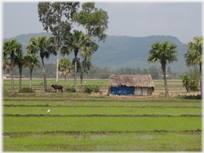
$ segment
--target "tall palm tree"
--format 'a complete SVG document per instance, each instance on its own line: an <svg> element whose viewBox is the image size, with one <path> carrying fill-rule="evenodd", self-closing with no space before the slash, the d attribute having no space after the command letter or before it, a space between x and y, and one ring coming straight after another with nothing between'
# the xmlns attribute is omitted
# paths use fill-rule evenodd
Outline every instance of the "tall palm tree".
<svg viewBox="0 0 204 153"><path fill-rule="evenodd" d="M184 55L186 59L186 64L188 67L193 66L199 65L200 67L200 84L201 98L203 97L202 90L202 63L203 57L202 53L203 47L202 45L203 41L203 37L201 36L199 37L194 37L194 42L191 42L193 41L188 42L186 46L188 47L187 53Z"/></svg>
<svg viewBox="0 0 204 153"><path fill-rule="evenodd" d="M18 66L19 70L19 91L21 89L21 85L22 71L23 66L25 63L24 56L23 55L23 51L19 53L15 56L14 60L14 64Z"/></svg>
<svg viewBox="0 0 204 153"><path fill-rule="evenodd" d="M27 50L28 48L28 53L35 54L39 51L40 53L40 55L42 63L43 68L44 84L44 89L46 93L47 90L46 75L44 63L44 57L48 59L51 53L52 54L56 54L55 50L54 45L51 45L55 42L54 41L52 37L50 37L39 35L37 38L37 40L35 37L31 37L28 45L26 48Z"/></svg>
<svg viewBox="0 0 204 153"><path fill-rule="evenodd" d="M28 67L29 67L30 71L30 83L29 88L32 88L32 74L33 70L37 69L36 68L41 66L40 63L40 62L37 55L33 54L35 55L31 55L29 54L23 58L25 58L25 65L23 66Z"/></svg>
<svg viewBox="0 0 204 153"><path fill-rule="evenodd" d="M190 93L190 85L189 87L191 79L190 78L188 74L187 72L187 74L183 74L179 77L182 79L183 86L185 86L188 93L189 91Z"/></svg>
<svg viewBox="0 0 204 153"><path fill-rule="evenodd" d="M67 85L66 78L66 76L69 76L71 74L73 66L70 60L69 61L70 58L69 57L67 58L64 57L60 59L59 64L58 70L60 74L63 73L65 77L65 87Z"/></svg>
<svg viewBox="0 0 204 153"><path fill-rule="evenodd" d="M85 71L85 69L87 73L90 68L91 64L90 60L91 62L92 55L96 50L97 52L98 47L99 47L95 42L91 41L88 42L87 42L85 46L83 46L80 53L82 57L84 60L82 62L82 69L80 77L81 78L80 89L81 90L82 86L83 76Z"/></svg>
<svg viewBox="0 0 204 153"><path fill-rule="evenodd" d="M82 31L80 31L74 30L73 34L71 33L67 36L63 38L63 45L61 49L61 54L66 55L64 54L69 54L73 51L74 51L75 61L75 68L74 72L75 74L74 78L75 90L77 93L77 84L76 80L77 74L77 57L78 53L81 49L82 47L86 45L87 41L92 41L92 37L84 34L83 35Z"/></svg>
<svg viewBox="0 0 204 153"><path fill-rule="evenodd" d="M17 39L13 39L13 40L4 41L3 47L4 57L8 55L10 55L10 60L11 60L10 64L11 68L11 80L12 90L12 94L14 94L14 85L13 74L14 60L15 54L21 52L22 45L15 40Z"/></svg>
<svg viewBox="0 0 204 153"><path fill-rule="evenodd" d="M167 84L166 73L166 66L167 62L170 63L172 63L174 61L178 61L176 56L175 53L177 53L176 47L178 47L174 44L172 44L168 41L164 41L163 43L156 42L153 44L151 46L152 49L149 52L150 55L149 56L147 61L150 63L151 62L153 63L157 61L161 61L160 62L162 68L164 80L165 90L165 96L166 100L169 100L169 96Z"/></svg>

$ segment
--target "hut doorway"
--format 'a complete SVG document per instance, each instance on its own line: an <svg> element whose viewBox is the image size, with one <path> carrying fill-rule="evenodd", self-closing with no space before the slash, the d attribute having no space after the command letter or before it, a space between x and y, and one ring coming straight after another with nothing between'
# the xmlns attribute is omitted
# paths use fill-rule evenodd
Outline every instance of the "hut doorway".
<svg viewBox="0 0 204 153"><path fill-rule="evenodd" d="M135 90L135 95L139 95L138 96L142 95L141 91L141 87L136 87Z"/></svg>
<svg viewBox="0 0 204 153"><path fill-rule="evenodd" d="M144 87L143 88L143 96L147 96L147 92L148 88Z"/></svg>

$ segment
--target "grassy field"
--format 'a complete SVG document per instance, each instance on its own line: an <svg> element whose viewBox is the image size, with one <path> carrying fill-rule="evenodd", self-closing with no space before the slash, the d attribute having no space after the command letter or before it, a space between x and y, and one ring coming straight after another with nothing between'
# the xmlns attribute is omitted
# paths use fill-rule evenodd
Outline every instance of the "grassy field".
<svg viewBox="0 0 204 153"><path fill-rule="evenodd" d="M33 88L36 93L18 93L18 80L15 80L15 87L16 93L11 95L11 80L4 80L3 99L3 151L202 151L202 142L201 138L202 130L202 101L198 99L189 99L189 97L182 97L177 95L182 94L186 94L186 90L182 85L180 80L169 80L168 85L171 99L168 101L164 101L164 91L163 80L158 80L154 81L155 85L155 93L151 96L106 96L102 94L91 93L93 94L81 93L64 92L55 93L50 84L55 84L55 80L48 80L48 92L43 92L43 87L42 80L33 80ZM106 92L109 80L84 80L83 84L90 85L100 85L100 92ZM29 80L22 81L24 87L28 87ZM67 81L68 86L72 86L74 83L73 79ZM64 81L60 79L59 84L63 85ZM46 112L50 109L49 113Z"/></svg>

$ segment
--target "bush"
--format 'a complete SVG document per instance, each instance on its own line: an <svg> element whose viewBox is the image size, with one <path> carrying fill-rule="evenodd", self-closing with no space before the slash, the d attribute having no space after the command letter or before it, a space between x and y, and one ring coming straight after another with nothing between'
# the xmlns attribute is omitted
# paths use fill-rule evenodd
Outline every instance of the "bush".
<svg viewBox="0 0 204 153"><path fill-rule="evenodd" d="M75 90L74 86L69 86L71 87L67 87L65 90L69 92L75 92Z"/></svg>
<svg viewBox="0 0 204 153"><path fill-rule="evenodd" d="M189 86L191 91L198 91L198 85L195 81L191 81Z"/></svg>
<svg viewBox="0 0 204 153"><path fill-rule="evenodd" d="M181 95L177 96L177 98L186 99L201 99L201 95Z"/></svg>
<svg viewBox="0 0 204 153"><path fill-rule="evenodd" d="M26 89L25 87L21 89L20 88L19 93L34 93L35 91L31 88L27 87Z"/></svg>
<svg viewBox="0 0 204 153"><path fill-rule="evenodd" d="M100 92L99 86L95 85L90 86L92 85L85 85L85 87L84 92L89 93L93 92L97 93Z"/></svg>

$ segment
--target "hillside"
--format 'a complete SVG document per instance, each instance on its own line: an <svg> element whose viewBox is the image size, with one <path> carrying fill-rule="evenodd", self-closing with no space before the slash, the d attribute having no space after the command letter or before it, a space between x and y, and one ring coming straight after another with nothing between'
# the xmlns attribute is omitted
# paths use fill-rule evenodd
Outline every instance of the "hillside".
<svg viewBox="0 0 204 153"><path fill-rule="evenodd" d="M148 54L149 49L150 51L150 45L157 41L162 42L166 40L168 40L172 43L176 44L178 47L177 46L178 55L177 53L178 59L180 61L170 64L170 66L173 71L182 72L187 71L187 66L186 68L185 63L184 54L185 54L187 50L186 45L179 41L176 37L168 36L157 36L139 37L117 36L108 36L105 42L98 42L99 46L99 48L96 53L94 53L92 60L93 65L97 65L96 66L101 68L108 67L112 70L115 70L119 68L126 67L135 68L139 67L142 68L140 69L147 68L153 65L159 67L160 67L160 63L152 64L147 62ZM25 48L27 45L29 41L30 37L41 35L46 35L51 36L51 33L36 33L32 34L23 34L9 39L11 39L15 39L23 45L23 49L26 55L26 50ZM47 60L44 61L47 63L55 63L56 61L56 56L52 56ZM74 57L73 53L70 55L71 59ZM8 40L8 39L4 39L4 40ZM62 57L61 55L60 58Z"/></svg>

